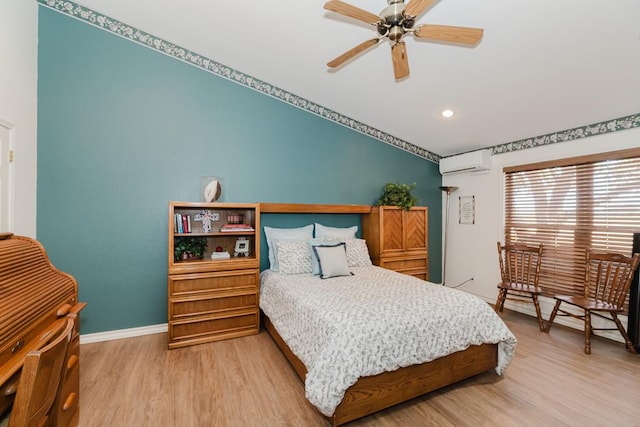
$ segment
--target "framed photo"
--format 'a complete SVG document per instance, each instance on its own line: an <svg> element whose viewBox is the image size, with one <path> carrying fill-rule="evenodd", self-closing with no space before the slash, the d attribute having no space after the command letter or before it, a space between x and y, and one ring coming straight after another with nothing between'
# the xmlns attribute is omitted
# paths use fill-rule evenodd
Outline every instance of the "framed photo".
<svg viewBox="0 0 640 427"><path fill-rule="evenodd" d="M236 242L235 247L234 256L238 257L239 256L248 256L250 255L249 248L249 242L246 238L242 237L240 237Z"/></svg>
<svg viewBox="0 0 640 427"><path fill-rule="evenodd" d="M459 196L459 224L475 224L475 196Z"/></svg>

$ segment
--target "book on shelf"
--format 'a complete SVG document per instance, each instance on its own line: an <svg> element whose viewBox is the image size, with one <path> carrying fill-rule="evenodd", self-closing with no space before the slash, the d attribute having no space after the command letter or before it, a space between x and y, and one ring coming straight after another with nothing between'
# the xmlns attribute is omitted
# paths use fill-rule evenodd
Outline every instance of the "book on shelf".
<svg viewBox="0 0 640 427"><path fill-rule="evenodd" d="M226 232L251 231L255 231L253 227L249 224L224 224L220 229L221 232Z"/></svg>
<svg viewBox="0 0 640 427"><path fill-rule="evenodd" d="M182 215L182 227L183 233L188 233L187 215Z"/></svg>
<svg viewBox="0 0 640 427"><path fill-rule="evenodd" d="M221 259L230 259L230 253L228 252L212 252L211 257L212 260Z"/></svg>
<svg viewBox="0 0 640 427"><path fill-rule="evenodd" d="M191 215L185 214L176 213L174 216L174 233L185 234L192 232L191 225Z"/></svg>
<svg viewBox="0 0 640 427"><path fill-rule="evenodd" d="M175 216L175 221L174 228L177 233L183 233L183 228L182 215L178 213L177 213L173 216Z"/></svg>

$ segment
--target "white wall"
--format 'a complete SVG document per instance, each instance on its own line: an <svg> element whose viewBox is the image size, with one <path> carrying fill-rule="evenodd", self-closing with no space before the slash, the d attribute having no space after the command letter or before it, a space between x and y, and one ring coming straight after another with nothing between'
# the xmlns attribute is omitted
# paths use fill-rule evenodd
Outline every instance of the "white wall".
<svg viewBox="0 0 640 427"><path fill-rule="evenodd" d="M36 203L37 91L37 2L33 0L0 0L0 121L12 127L15 160L14 170L13 233L35 237L36 231Z"/></svg>
<svg viewBox="0 0 640 427"><path fill-rule="evenodd" d="M492 156L492 169L487 172L454 174L443 176L443 185L460 187L457 191L451 194L451 201L447 248L447 286L455 286L472 277L473 281L463 285L459 289L475 294L489 302L494 303L497 296L496 285L500 278L496 245L496 241L504 242L503 223L503 167L631 148L640 147L640 129L637 128L588 138ZM476 221L474 225L458 224L458 196L475 196ZM535 315L532 305L508 302L505 307ZM541 302L543 317L546 321L554 305L551 299L544 298ZM581 324L566 318L555 320L581 329ZM619 333L605 334L620 341ZM445 200L443 196L443 219L445 215ZM626 326L626 318L622 321Z"/></svg>

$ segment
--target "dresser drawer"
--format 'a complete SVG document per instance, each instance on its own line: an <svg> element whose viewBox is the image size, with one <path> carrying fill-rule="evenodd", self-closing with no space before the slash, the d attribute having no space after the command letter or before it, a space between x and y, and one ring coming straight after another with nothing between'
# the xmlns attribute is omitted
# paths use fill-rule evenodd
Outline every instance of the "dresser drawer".
<svg viewBox="0 0 640 427"><path fill-rule="evenodd" d="M421 256L417 257L389 258L380 258L380 267L398 271L402 270L415 269L423 269L428 268L428 260L426 256Z"/></svg>
<svg viewBox="0 0 640 427"><path fill-rule="evenodd" d="M248 270L227 271L192 274L174 275L169 276L169 297L193 295L206 292L244 289L251 290L257 290L259 286L259 269L250 269Z"/></svg>
<svg viewBox="0 0 640 427"><path fill-rule="evenodd" d="M410 269L406 270L398 270L399 273L410 275L425 281L428 281L428 270L426 269Z"/></svg>
<svg viewBox="0 0 640 427"><path fill-rule="evenodd" d="M258 332L259 326L259 311L256 309L251 311L239 312L222 316L204 316L196 318L183 319L169 322L169 348L175 348L188 345L254 334Z"/></svg>
<svg viewBox="0 0 640 427"><path fill-rule="evenodd" d="M241 309L258 309L258 291L251 293L221 293L209 295L202 295L197 297L187 298L170 298L170 318L176 320L184 317L215 313L221 313Z"/></svg>

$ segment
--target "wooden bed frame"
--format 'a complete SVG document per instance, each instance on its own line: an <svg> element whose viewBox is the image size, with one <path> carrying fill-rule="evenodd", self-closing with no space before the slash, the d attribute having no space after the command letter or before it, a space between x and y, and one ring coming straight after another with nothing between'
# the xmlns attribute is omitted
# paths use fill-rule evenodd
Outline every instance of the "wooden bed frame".
<svg viewBox="0 0 640 427"><path fill-rule="evenodd" d="M333 414L329 419L333 426L338 426L361 417L372 414L386 408L409 400L424 394L493 369L497 366L497 359L498 355L497 344L484 344L479 346L472 346L465 350L451 354L433 361L367 377L362 377L346 391L343 399ZM290 349L275 329L267 316L261 313L263 325L303 382L307 373L305 365L300 360Z"/></svg>
<svg viewBox="0 0 640 427"><path fill-rule="evenodd" d="M343 399L329 419L333 426L338 426L438 389L493 369L498 365L498 344L484 344L479 346L472 346L465 350L429 362L375 375L361 378L345 392ZM362 205L315 205L293 204L261 204L261 212L280 213L370 213L370 207ZM268 317L261 312L263 325L302 381L304 382L307 371L301 360L292 352L276 330Z"/></svg>

